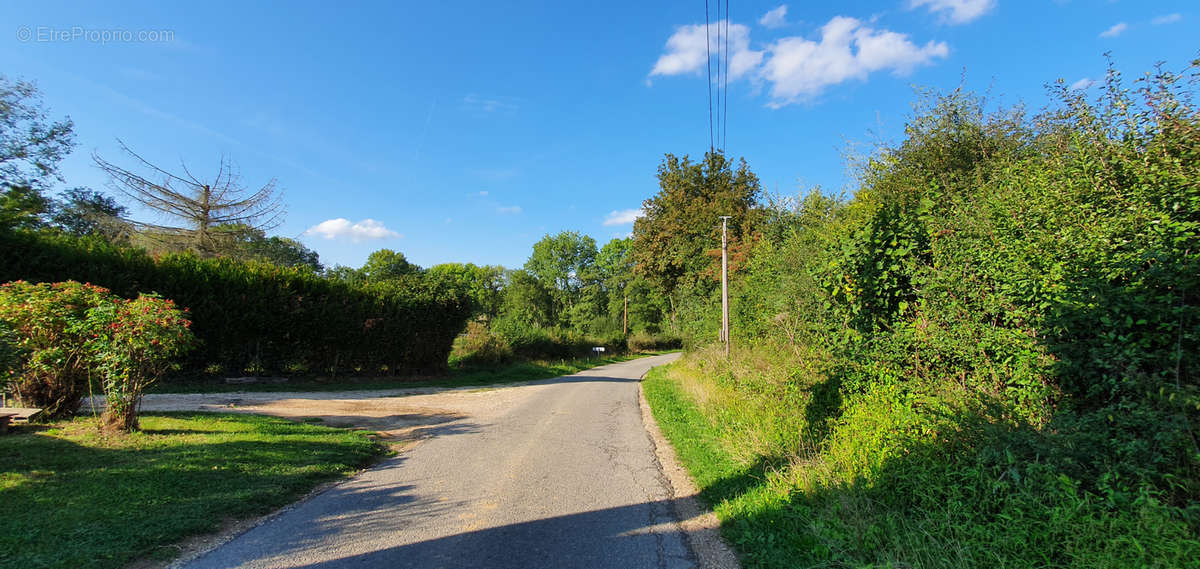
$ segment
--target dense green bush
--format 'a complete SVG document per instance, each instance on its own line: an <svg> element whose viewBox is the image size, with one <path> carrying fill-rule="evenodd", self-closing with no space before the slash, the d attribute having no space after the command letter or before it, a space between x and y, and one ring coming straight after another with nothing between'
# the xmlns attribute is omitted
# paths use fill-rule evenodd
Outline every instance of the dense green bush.
<svg viewBox="0 0 1200 569"><path fill-rule="evenodd" d="M12 389L22 402L43 409L46 418L68 417L77 410L83 397L87 394L91 368L86 346L92 335L86 324L89 309L111 301L113 295L101 287L73 282L34 284L18 281L0 285L0 318L13 324L22 355L18 371L19 376Z"/></svg>
<svg viewBox="0 0 1200 569"><path fill-rule="evenodd" d="M464 332L455 340L450 358L451 364L463 367L492 367L511 362L515 357L512 348L506 340L492 332L485 323L477 321L471 321L467 326Z"/></svg>
<svg viewBox="0 0 1200 569"><path fill-rule="evenodd" d="M627 346L619 331L602 336L592 336L577 331L531 326L518 317L505 315L492 321L490 331L508 345L515 356L530 360L551 360L568 359L591 356L593 347L604 347L609 355L626 353Z"/></svg>
<svg viewBox="0 0 1200 569"><path fill-rule="evenodd" d="M15 373L20 361L20 351L17 347L19 340L12 325L8 322L0 319L0 393L7 392L9 383L15 379Z"/></svg>
<svg viewBox="0 0 1200 569"><path fill-rule="evenodd" d="M641 332L632 335L627 339L627 349L632 352L646 352L668 350L676 350L682 348L682 341L679 337L663 334L652 334Z"/></svg>
<svg viewBox="0 0 1200 569"><path fill-rule="evenodd" d="M101 284L123 297L133 297L143 291L154 291L190 309L198 344L185 363L185 373L338 373L393 374L406 371L437 371L445 368L452 342L467 320L470 305L454 293L414 275L372 284L357 285L323 278L304 268L288 268L224 259L200 259L190 255L172 254L154 258L138 250L115 246L100 240L28 232L0 231L0 248L7 252L0 260L0 280L58 281L71 279Z"/></svg>
<svg viewBox="0 0 1200 569"><path fill-rule="evenodd" d="M726 451L753 471L779 470L770 489L717 491L736 540L744 538L752 565L917 566L1184 566L1200 549L1200 446L1200 146L1200 112L1192 101L1197 78L1195 65L1184 76L1158 71L1127 90L1113 73L1096 103L1059 85L1057 106L1030 118L1017 109L987 111L983 99L962 92L930 97L907 126L905 140L863 161L862 186L851 200L815 195L775 211L733 288L736 357L732 362L708 353L684 368Z"/></svg>

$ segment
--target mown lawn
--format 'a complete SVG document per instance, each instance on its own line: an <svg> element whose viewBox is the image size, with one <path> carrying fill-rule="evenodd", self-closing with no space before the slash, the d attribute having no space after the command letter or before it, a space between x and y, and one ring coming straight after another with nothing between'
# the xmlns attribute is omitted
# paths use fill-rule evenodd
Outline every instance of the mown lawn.
<svg viewBox="0 0 1200 569"><path fill-rule="evenodd" d="M0 438L0 567L27 568L116 568L142 557L171 557L176 553L170 545L184 538L216 530L222 522L262 514L292 502L321 483L349 473L376 460L386 451L364 434L261 416L175 413L142 416L142 432L122 437L100 436L93 417L23 428Z"/></svg>

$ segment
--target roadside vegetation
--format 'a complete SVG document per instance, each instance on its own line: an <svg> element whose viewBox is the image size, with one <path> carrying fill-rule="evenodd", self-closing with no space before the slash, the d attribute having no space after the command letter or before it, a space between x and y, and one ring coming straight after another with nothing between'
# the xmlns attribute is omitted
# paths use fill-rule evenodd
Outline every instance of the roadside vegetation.
<svg viewBox="0 0 1200 569"><path fill-rule="evenodd" d="M617 239L598 249L593 239L570 231L547 236L535 245L526 266L515 270L464 263L446 263L424 268L409 262L402 252L384 249L371 253L362 267L322 266L317 254L295 240L267 234L281 222L285 204L273 178L253 190L241 185L234 162L223 157L206 179L194 165L175 172L151 163L123 143L120 157L92 155L96 166L109 176L108 193L85 187L65 187L58 165L76 146L71 118L51 119L33 83L0 77L0 247L0 282L75 283L104 288L123 300L153 294L187 311L195 341L174 352L170 373L159 374L160 389L208 384L218 389L227 377L288 377L305 381L392 377L396 383L438 375L470 373L528 362L585 359L598 345L611 355L680 347L679 337L661 326L663 299L634 274L629 239ZM70 414L73 402L96 386L85 387L86 376L61 365L54 393L42 393L51 373L37 376L31 349L0 352L13 356L11 394L28 405L52 410L46 417ZM161 213L166 224L145 223L130 217L130 205ZM26 343L33 329L25 324L10 344Z"/></svg>
<svg viewBox="0 0 1200 569"><path fill-rule="evenodd" d="M1198 67L1178 74L1158 69L1127 86L1114 71L1096 101L1060 85L1050 88L1056 103L1033 117L1018 109L992 108L970 93L926 94L916 109L901 143L880 149L859 165L860 186L849 200L814 192L797 201L764 208L746 261L733 280L735 354L727 361L721 349L701 347L671 368L654 372L644 387L656 415L722 521L724 531L750 567L1191 567L1200 557L1200 385L1200 115L1194 103Z"/></svg>
<svg viewBox="0 0 1200 569"><path fill-rule="evenodd" d="M680 339L661 326L661 299L634 275L628 240L617 240L598 250L592 238L566 231L539 241L522 270L448 262L423 269L388 248L372 252L360 268L322 265L317 254L295 240L268 234L281 222L284 205L273 179L250 191L240 184L233 161L222 158L207 179L195 165L173 172L151 163L123 144L121 157L92 155L96 166L109 175L108 192L66 185L58 165L76 146L71 118L52 119L33 83L0 77L0 375L5 404L41 408L31 423L0 437L0 565L19 567L120 567L138 558L173 558L178 540L285 505L321 483L374 461L384 450L362 434L263 417L187 414L138 416L139 401L145 391L320 390L482 385L550 378L680 345ZM77 417L84 396L105 394L107 407L102 417ZM157 211L165 221L154 225L130 217L130 206ZM288 383L227 384L226 377L289 378Z"/></svg>
<svg viewBox="0 0 1200 569"><path fill-rule="evenodd" d="M627 361L645 356L668 353L664 351L652 351L619 355L552 360L521 360L497 365L466 367L452 360L450 372L434 376L419 376L407 378L401 383L392 378L351 377L338 379L326 378L302 378L280 383L265 382L261 383L237 384L216 383L209 381L176 381L169 383L159 384L148 392L175 393L217 393L235 391L255 392L336 391L381 390L401 388L451 388L498 385L548 379L576 373L599 366Z"/></svg>
<svg viewBox="0 0 1200 569"><path fill-rule="evenodd" d="M71 119L49 120L31 83L0 79L0 282L84 291L103 286L105 301L29 303L16 293L0 301L0 378L25 401L64 417L96 381L131 401L156 378L158 390L227 391L226 376L287 376L288 384L251 384L250 389L354 389L416 385L468 385L553 377L608 360L586 360L600 346L606 358L685 347L691 354L645 384L649 400L749 567L904 567L1185 567L1200 557L1200 362L1200 114L1195 104L1200 61L1178 74L1159 68L1129 84L1112 71L1094 99L1061 83L1050 87L1052 103L1037 114L995 106L971 92L921 93L901 140L854 160L851 196L814 189L796 197L766 196L748 163L711 151L698 160L667 154L658 169L659 192L645 201L630 237L603 244L572 230L543 236L520 269L453 263L419 267L391 249L375 250L361 267L326 266L299 242L268 234L281 211L272 180L249 194L250 209L153 226L130 219L121 198L182 209L214 187L241 196L223 161L211 183L179 180L180 198L154 184L165 172L135 155L94 161L113 177L116 198L88 188L61 189L57 163L75 147ZM86 419L3 440L40 442L81 429L60 460L136 456L150 440L171 447L171 429L136 434L136 415L125 415L126 439L99 439ZM140 315L118 308L139 302L148 310L183 311L196 340L142 346L115 331ZM728 216L734 354L713 348L720 320L720 216ZM29 468L16 463L0 471L15 492L43 483ZM103 462L81 463L80 472L105 472ZM138 450L94 453L88 445ZM238 445L216 445L213 453L240 452ZM96 529L97 541L124 530Z"/></svg>
<svg viewBox="0 0 1200 569"><path fill-rule="evenodd" d="M142 431L117 437L100 434L97 418L84 417L52 423L0 437L0 565L7 567L52 568L120 568L137 559L170 559L179 554L174 544L187 537L216 531L222 523L268 513L301 497L317 485L352 472L376 460L385 450L362 433L328 428L263 416L198 414L157 414L142 416Z"/></svg>

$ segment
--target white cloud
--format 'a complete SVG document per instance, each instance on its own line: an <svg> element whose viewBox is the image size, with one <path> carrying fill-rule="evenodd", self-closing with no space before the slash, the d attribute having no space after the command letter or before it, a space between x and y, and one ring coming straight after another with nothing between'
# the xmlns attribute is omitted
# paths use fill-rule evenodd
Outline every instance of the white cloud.
<svg viewBox="0 0 1200 569"><path fill-rule="evenodd" d="M1097 82L1089 78L1082 78L1071 84L1069 88L1072 90L1085 90L1089 88Z"/></svg>
<svg viewBox="0 0 1200 569"><path fill-rule="evenodd" d="M914 9L922 7L927 7L929 11L940 15L944 23L955 25L969 23L983 16L995 6L995 0L909 0L909 8Z"/></svg>
<svg viewBox="0 0 1200 569"><path fill-rule="evenodd" d="M1106 38L1116 37L1128 29L1128 25L1124 22L1119 22L1100 34L1099 37Z"/></svg>
<svg viewBox="0 0 1200 569"><path fill-rule="evenodd" d="M1182 15L1178 13L1174 13L1166 15L1155 17L1152 21L1152 25L1162 25L1174 23L1178 22L1182 19Z"/></svg>
<svg viewBox="0 0 1200 569"><path fill-rule="evenodd" d="M786 20L786 16L788 8L785 4L766 12L759 20L759 24L765 27L772 29L778 28L787 24Z"/></svg>
<svg viewBox="0 0 1200 569"><path fill-rule="evenodd" d="M639 208L637 209L629 209L610 212L605 218L603 222L603 226L614 226L630 224L634 222L639 217L643 217L644 211Z"/></svg>
<svg viewBox="0 0 1200 569"><path fill-rule="evenodd" d="M822 27L820 42L798 37L782 38L767 48L768 57L760 73L762 78L771 83L770 95L773 99L771 106L777 107L807 99L819 94L827 87L853 79L865 80L871 72L887 70L900 75L909 73L918 66L929 64L948 55L949 49L945 42L929 42L920 47L909 40L907 35L887 30L876 30L853 18L837 16Z"/></svg>
<svg viewBox="0 0 1200 569"><path fill-rule="evenodd" d="M367 219L354 223L344 218L336 218L321 222L305 231L304 235L314 235L323 237L327 239L348 238L354 242L404 237L402 235L385 227L382 222L372 219Z"/></svg>
<svg viewBox="0 0 1200 569"><path fill-rule="evenodd" d="M497 212L501 214L519 214L522 212L522 208L519 206L498 206L496 209Z"/></svg>
<svg viewBox="0 0 1200 569"><path fill-rule="evenodd" d="M854 18L839 16L832 19L821 28L819 40L810 40L800 36L781 38L761 51L750 50L749 27L732 23L729 28L731 58L730 79L744 78L755 84L767 83L772 100L768 105L775 108L809 99L823 92L825 88L853 79L866 80L871 72L889 71L897 75L909 74L918 66L930 64L949 55L949 46L944 42L928 42L922 46L913 43L906 34L874 28ZM685 25L677 28L667 42L665 51L658 59L649 75L701 74L706 64L706 31L704 25Z"/></svg>
<svg viewBox="0 0 1200 569"><path fill-rule="evenodd" d="M715 52L715 46L719 44L725 32L724 20L713 24L710 28L706 44L706 28L703 24L679 26L666 43L666 52L659 57L649 76L662 75L666 76L696 73L704 69L708 60L706 56L709 51ZM737 80L760 64L764 54L760 51L750 50L749 29L746 25L730 23L728 27L728 46L730 57L729 80Z"/></svg>

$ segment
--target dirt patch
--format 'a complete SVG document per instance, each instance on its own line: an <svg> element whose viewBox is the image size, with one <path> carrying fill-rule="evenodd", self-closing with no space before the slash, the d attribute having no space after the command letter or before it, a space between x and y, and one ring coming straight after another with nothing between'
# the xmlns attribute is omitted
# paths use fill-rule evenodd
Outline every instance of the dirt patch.
<svg viewBox="0 0 1200 569"><path fill-rule="evenodd" d="M143 412L168 411L191 411L262 414L341 428L373 431L383 440L391 444L417 442L430 436L453 433L474 425L507 406L520 390L514 385L499 389L462 388L458 389L413 388L376 391L322 392L244 392L197 394L149 394L144 396L141 407ZM85 410L90 413L103 411L105 399L98 397L84 402Z"/></svg>

